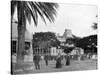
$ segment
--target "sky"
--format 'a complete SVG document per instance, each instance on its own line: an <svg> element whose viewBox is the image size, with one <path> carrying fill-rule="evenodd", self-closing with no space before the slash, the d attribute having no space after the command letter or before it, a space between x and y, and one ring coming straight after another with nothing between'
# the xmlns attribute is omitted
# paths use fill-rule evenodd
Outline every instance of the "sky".
<svg viewBox="0 0 100 75"><path fill-rule="evenodd" d="M73 4L59 4L59 8L57 10L57 17L55 17L55 22L53 23L51 23L46 19L47 24L46 24L42 21L40 17L39 16L38 25L37 27L34 26L34 22L32 20L31 26L27 21L27 30L32 33L34 34L34 32L45 32L49 31L54 32L57 34L59 33L61 35L64 33L65 29L71 29L72 33L77 36L81 37L88 36L93 34L97 34L97 30L93 30L91 26L92 26L94 22L97 22L97 20L96 16L98 11L97 10L97 6L93 5L89 5Z"/></svg>

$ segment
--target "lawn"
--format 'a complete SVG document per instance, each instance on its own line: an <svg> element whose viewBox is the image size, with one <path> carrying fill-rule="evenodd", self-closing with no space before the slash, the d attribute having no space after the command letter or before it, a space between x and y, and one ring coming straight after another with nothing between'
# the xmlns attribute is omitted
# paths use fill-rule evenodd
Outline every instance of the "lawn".
<svg viewBox="0 0 100 75"><path fill-rule="evenodd" d="M56 62L54 61L49 61L49 65L47 66L46 66L44 61L41 61L40 64L40 70L36 70L34 66L34 63L33 62L25 63L21 64L24 65L23 69L17 69L15 68L15 64L13 64L13 70L14 74L22 74L35 73L39 73L52 72L57 72L61 71L59 72L64 71L76 71L89 70L96 70L97 68L97 60L84 60L80 61L76 60L71 60L71 62L69 66L65 66L65 60L62 61L63 65L62 68L59 69L55 68L55 66Z"/></svg>

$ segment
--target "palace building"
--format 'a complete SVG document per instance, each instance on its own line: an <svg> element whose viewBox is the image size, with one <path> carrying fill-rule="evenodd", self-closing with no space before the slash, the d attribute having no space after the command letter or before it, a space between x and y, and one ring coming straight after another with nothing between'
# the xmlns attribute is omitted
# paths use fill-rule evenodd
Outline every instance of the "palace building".
<svg viewBox="0 0 100 75"><path fill-rule="evenodd" d="M66 39L73 38L74 38L74 37L70 29L65 29L65 31L62 36L57 35L57 39L60 41L62 46L67 45L66 43L65 45Z"/></svg>

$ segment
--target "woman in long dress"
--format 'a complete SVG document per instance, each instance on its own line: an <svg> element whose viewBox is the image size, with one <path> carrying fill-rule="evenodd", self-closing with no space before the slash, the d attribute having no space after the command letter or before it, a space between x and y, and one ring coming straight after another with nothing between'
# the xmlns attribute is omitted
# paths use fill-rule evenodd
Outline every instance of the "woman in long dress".
<svg viewBox="0 0 100 75"><path fill-rule="evenodd" d="M56 68L61 68L62 66L61 59L62 61L61 55L59 53L56 60Z"/></svg>

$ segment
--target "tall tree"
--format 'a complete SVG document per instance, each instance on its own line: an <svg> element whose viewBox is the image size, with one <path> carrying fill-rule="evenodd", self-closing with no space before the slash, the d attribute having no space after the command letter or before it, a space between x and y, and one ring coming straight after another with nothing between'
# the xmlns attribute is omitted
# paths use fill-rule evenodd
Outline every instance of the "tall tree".
<svg viewBox="0 0 100 75"><path fill-rule="evenodd" d="M48 43L50 47L52 46L56 47L60 45L60 42L57 38L55 34L56 33L50 32L42 32L38 33L35 33L33 36L33 41L32 39L33 45L32 44L33 48L38 47L40 47L38 46L44 43L47 43L41 46L45 46L46 48L47 44Z"/></svg>
<svg viewBox="0 0 100 75"><path fill-rule="evenodd" d="M98 24L94 22L92 27L95 31L97 28L97 26Z"/></svg>
<svg viewBox="0 0 100 75"><path fill-rule="evenodd" d="M95 31L98 27L98 23L96 22L94 22L92 26L92 27ZM96 18L98 18L98 15L96 15Z"/></svg>
<svg viewBox="0 0 100 75"><path fill-rule="evenodd" d="M35 27L36 26L38 25L38 16L40 16L42 20L46 23L46 19L45 21L46 17L50 22L54 22L55 21L56 11L57 7L58 9L58 4L54 3L50 3L40 2L24 1L22 1L12 0L11 3L11 21L14 14L15 8L17 8L17 12L18 24L18 43L17 58L17 63L21 63L23 59L24 46L25 42L25 38L26 24L26 20L30 21L28 22L31 23L31 19L33 19Z"/></svg>
<svg viewBox="0 0 100 75"><path fill-rule="evenodd" d="M84 37L77 41L76 46L79 47L83 48L85 51L85 53L91 52L95 52L96 54L97 50L97 35L89 35L91 36Z"/></svg>

